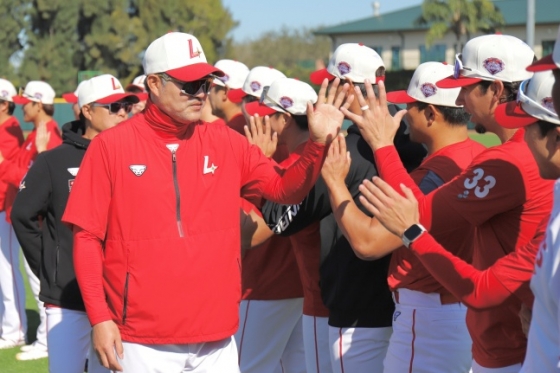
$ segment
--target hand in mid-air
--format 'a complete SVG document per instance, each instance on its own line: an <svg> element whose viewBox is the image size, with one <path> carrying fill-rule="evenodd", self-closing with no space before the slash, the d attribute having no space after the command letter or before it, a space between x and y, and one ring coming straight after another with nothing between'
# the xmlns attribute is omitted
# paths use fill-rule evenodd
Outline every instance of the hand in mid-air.
<svg viewBox="0 0 560 373"><path fill-rule="evenodd" d="M47 148L50 138L51 134L52 133L48 132L46 122L43 121L38 124L36 131L35 145L37 150L37 153L41 153L47 150Z"/></svg>
<svg viewBox="0 0 560 373"><path fill-rule="evenodd" d="M121 372L123 369L116 358L116 353L121 360L123 359L123 347L120 333L116 324L111 320L99 323L93 326L92 331L92 339L93 347L101 364L106 368L110 370Z"/></svg>
<svg viewBox="0 0 560 373"><path fill-rule="evenodd" d="M413 225L419 223L419 214L417 201L412 191L403 184L400 185L405 197L401 195L379 177L373 177L372 182L365 180L359 188L361 193L360 200L364 207L377 218L386 229L399 237L403 236L404 231Z"/></svg>
<svg viewBox="0 0 560 373"><path fill-rule="evenodd" d="M345 185L345 179L349 171L351 162L350 152L347 152L345 137L340 133L331 144L330 143L328 154L322 167L321 174L327 186L332 187L336 185Z"/></svg>
<svg viewBox="0 0 560 373"><path fill-rule="evenodd" d="M334 139L339 132L343 122L344 116L340 109L346 96L349 86L348 84L344 84L340 92L336 94L340 83L340 79L336 78L329 89L327 89L329 83L327 79L324 80L319 91L317 102L314 108L312 103L308 101L307 108L307 113L310 137L312 141L320 143L327 144L334 140Z"/></svg>
<svg viewBox="0 0 560 373"><path fill-rule="evenodd" d="M365 83L367 99L363 97L359 87L355 87L354 95L349 97L345 105L340 109L344 114L357 125L362 135L373 151L386 146L392 145L401 121L406 113L406 110L402 110L396 113L394 117L390 114L387 104L387 96L383 80L378 83L379 93L379 100L375 95L373 88L369 80L365 79ZM362 111L362 115L356 115L348 110L349 105L356 97L361 107Z"/></svg>
<svg viewBox="0 0 560 373"><path fill-rule="evenodd" d="M268 116L262 118L258 114L251 117L249 125L244 125L244 131L249 143L258 146L265 155L265 156L270 158L276 150L278 141L277 133L272 131L270 124L270 120Z"/></svg>

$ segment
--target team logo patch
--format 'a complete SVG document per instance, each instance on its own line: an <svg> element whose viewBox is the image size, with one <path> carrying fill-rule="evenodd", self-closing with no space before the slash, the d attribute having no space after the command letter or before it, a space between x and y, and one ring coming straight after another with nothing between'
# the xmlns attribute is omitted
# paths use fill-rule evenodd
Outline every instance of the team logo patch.
<svg viewBox="0 0 560 373"><path fill-rule="evenodd" d="M67 169L70 174L75 177L76 176L77 176L79 169L79 167L74 167L76 168L69 168Z"/></svg>
<svg viewBox="0 0 560 373"><path fill-rule="evenodd" d="M68 182L69 192L70 192L74 183L74 180L76 179L69 179Z"/></svg>
<svg viewBox="0 0 560 373"><path fill-rule="evenodd" d="M434 84L430 83L425 83L421 85L420 89L423 95L427 98L432 96L436 94L437 92L437 88Z"/></svg>
<svg viewBox="0 0 560 373"><path fill-rule="evenodd" d="M224 83L224 84L228 82L230 78L229 75L228 75L224 73L224 76L220 77L217 78Z"/></svg>
<svg viewBox="0 0 560 373"><path fill-rule="evenodd" d="M147 168L146 165L130 165L129 167L132 172L137 176L139 177L142 176L146 169Z"/></svg>
<svg viewBox="0 0 560 373"><path fill-rule="evenodd" d="M544 107L550 111L556 113L553 103L552 97L547 97L543 99L542 100L541 102L543 106Z"/></svg>
<svg viewBox="0 0 560 373"><path fill-rule="evenodd" d="M351 65L345 62L340 62L337 67L337 68L341 75L345 75L351 72Z"/></svg>
<svg viewBox="0 0 560 373"><path fill-rule="evenodd" d="M484 59L483 64L484 68L493 75L499 73L504 70L505 66L504 62L501 60L497 58L489 58L485 60Z"/></svg>
<svg viewBox="0 0 560 373"><path fill-rule="evenodd" d="M8 91L4 90L2 90L1 93L2 97L7 98L9 94Z"/></svg>
<svg viewBox="0 0 560 373"><path fill-rule="evenodd" d="M253 92L255 92L261 89L261 84L257 81L253 81L250 83L250 87Z"/></svg>
<svg viewBox="0 0 560 373"><path fill-rule="evenodd" d="M286 96L284 96L280 98L279 102L281 106L285 109L289 108L293 106L293 100L290 98Z"/></svg>
<svg viewBox="0 0 560 373"><path fill-rule="evenodd" d="M166 144L166 146L170 151L174 153L175 152L176 152L179 146L179 144Z"/></svg>
<svg viewBox="0 0 560 373"><path fill-rule="evenodd" d="M37 92L32 96L35 98L40 100L41 98L42 100L43 95L39 92Z"/></svg>

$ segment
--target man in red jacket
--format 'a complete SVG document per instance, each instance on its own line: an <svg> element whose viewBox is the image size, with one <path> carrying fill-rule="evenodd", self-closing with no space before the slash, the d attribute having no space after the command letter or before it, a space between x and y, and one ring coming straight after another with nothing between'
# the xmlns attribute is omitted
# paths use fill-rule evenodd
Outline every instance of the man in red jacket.
<svg viewBox="0 0 560 373"><path fill-rule="evenodd" d="M210 125L199 118L213 76L223 74L220 70L208 64L199 41L192 35L173 32L156 39L146 50L143 63L149 96L145 110L117 127L103 132L91 142L71 192L63 220L73 226L75 271L93 330L93 345L103 365L113 370L129 372L181 371L202 372L239 372L236 347L232 337L238 327L238 308L240 297L240 221L239 197L261 194L264 198L284 203L296 203L302 200L318 177L328 141L334 137L343 120L342 113L333 106L335 91L314 108L308 103L310 137L300 159L283 172L242 136L225 126ZM345 95L343 91L337 98L338 105ZM320 93L324 96L326 89L325 83Z"/></svg>
<svg viewBox="0 0 560 373"><path fill-rule="evenodd" d="M30 81L26 86L22 96L13 96L14 103L23 105L24 120L33 124L34 128L12 158L7 158L0 152L0 182L8 185L5 196L4 204L5 218L8 222L11 210L18 188L25 188L25 183L20 184L23 178L39 153L57 146L62 142L60 133L57 123L53 120L55 92L49 84L41 81ZM0 347L8 348L23 344L26 331L26 320L24 308L25 300L25 294L21 275L19 275L19 246L14 238L9 244L10 248L9 254L4 258L5 266L0 269L0 285L4 296L12 297L12 302L18 302L19 320L13 319L8 322L13 334L3 333L0 342ZM25 350L37 349L43 352L42 357L47 357L46 322L45 308L38 298L40 287L39 281L25 261L26 271L29 277L30 285L38 306L41 322L37 330L37 340L33 345L21 347Z"/></svg>

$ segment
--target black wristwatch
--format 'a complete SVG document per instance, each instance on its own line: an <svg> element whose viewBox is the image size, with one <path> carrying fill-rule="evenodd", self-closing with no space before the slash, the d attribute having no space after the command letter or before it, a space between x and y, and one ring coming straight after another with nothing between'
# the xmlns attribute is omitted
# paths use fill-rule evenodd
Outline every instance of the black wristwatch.
<svg viewBox="0 0 560 373"><path fill-rule="evenodd" d="M404 233L403 232L402 240L404 244L408 249L410 245L410 244L417 240L426 230L422 225L418 224L414 224L407 229L406 229Z"/></svg>

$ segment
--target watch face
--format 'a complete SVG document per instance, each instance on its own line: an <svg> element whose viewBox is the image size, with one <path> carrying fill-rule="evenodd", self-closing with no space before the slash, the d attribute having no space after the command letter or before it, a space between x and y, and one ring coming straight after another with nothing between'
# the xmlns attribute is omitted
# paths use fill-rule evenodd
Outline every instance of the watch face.
<svg viewBox="0 0 560 373"><path fill-rule="evenodd" d="M423 231L419 225L415 224L410 227L404 232L404 237L410 241L412 241L416 239Z"/></svg>

